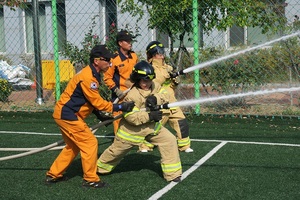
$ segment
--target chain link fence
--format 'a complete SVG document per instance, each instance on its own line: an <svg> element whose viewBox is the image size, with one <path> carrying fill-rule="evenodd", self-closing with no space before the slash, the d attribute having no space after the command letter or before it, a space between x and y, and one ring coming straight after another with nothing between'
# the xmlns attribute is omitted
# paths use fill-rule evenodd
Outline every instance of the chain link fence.
<svg viewBox="0 0 300 200"><path fill-rule="evenodd" d="M238 3L231 1L166 1L146 1L84 0L80 1L72 0L58 0L56 1L38 1L36 6L34 1L26 1L24 7L10 7L6 5L0 7L0 110L4 111L29 110L27 111L52 110L56 100L59 96L57 86L62 91L70 79L81 69L87 65L89 51L96 44L107 44L111 50L115 51L115 37L118 30L125 29L135 35L133 49L138 55L140 60L146 60L146 54L145 50L148 43L154 40L162 42L166 48L166 61L178 71L192 67L195 62L199 64L217 59L225 58L220 61L180 76L182 82L175 88L178 101L193 99L197 97L209 99L200 105L200 114L227 114L231 115L300 116L300 109L299 104L300 98L299 91L290 91L263 95L263 91L278 88L295 88L300 87L299 76L300 49L299 34L284 40L280 40L283 36L293 34L300 30L300 0L250 1L245 1ZM209 98L245 93L250 91L262 91L261 95L238 97L210 102ZM182 108L187 112L194 113L196 104ZM254 50L243 53L244 50L258 45L264 45ZM101 90L102 95L109 97L108 90ZM268 41L280 39L270 45L265 45ZM198 19L194 20L195 12Z"/></svg>

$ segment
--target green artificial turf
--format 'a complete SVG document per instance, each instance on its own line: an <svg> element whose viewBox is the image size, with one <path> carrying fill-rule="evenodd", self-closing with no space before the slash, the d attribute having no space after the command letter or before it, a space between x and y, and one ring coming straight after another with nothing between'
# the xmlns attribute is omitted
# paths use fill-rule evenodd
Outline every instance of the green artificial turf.
<svg viewBox="0 0 300 200"><path fill-rule="evenodd" d="M187 173L191 169L196 169L188 174L184 180L163 194L160 199L186 199L277 199L300 199L300 123L299 119L261 118L248 118L217 116L193 116L188 118L190 126L190 136L194 153L189 154L180 152L183 171ZM128 200L147 199L170 184L163 179L160 164L160 157L157 147L153 152L142 154L133 149L109 175L101 176L102 180L108 183L110 187L103 189L86 189L81 187L82 177L82 170L80 156L76 158L66 172L70 180L50 186L44 184L45 173L61 150L46 151L20 158L0 161L1 188L0 189L1 199L28 199L32 200L55 199L124 199ZM0 148L26 148L41 147L62 140L58 129L49 112L34 113L18 112L0 112ZM99 155L112 143L112 125L98 129L96 133L99 144ZM228 142L204 162L199 165L199 160L210 154L213 149L222 142ZM0 151L0 157L7 156L23 152L7 151ZM92 116L87 119L89 126L96 124L96 119ZM289 144L297 144L293 146Z"/></svg>

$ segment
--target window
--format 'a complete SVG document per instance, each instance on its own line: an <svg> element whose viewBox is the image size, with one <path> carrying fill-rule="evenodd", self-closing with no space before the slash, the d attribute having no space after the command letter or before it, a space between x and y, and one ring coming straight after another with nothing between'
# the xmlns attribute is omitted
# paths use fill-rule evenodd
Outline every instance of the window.
<svg viewBox="0 0 300 200"><path fill-rule="evenodd" d="M168 34L158 32L160 31L156 29L156 40L162 43L166 49L167 48L169 47L169 39Z"/></svg>
<svg viewBox="0 0 300 200"><path fill-rule="evenodd" d="M4 12L3 8L4 7L0 8L0 52L5 52L5 39L4 24Z"/></svg>
<svg viewBox="0 0 300 200"><path fill-rule="evenodd" d="M58 35L58 39L59 51L61 51L63 50L63 46L66 42L66 22L65 7L65 3L58 3L56 7L57 7L57 23Z"/></svg>
<svg viewBox="0 0 300 200"><path fill-rule="evenodd" d="M106 17L105 15L106 21L106 35L109 35L109 29L113 23L114 23L116 27L118 27L117 24L117 11L116 0L107 0L106 3Z"/></svg>
<svg viewBox="0 0 300 200"><path fill-rule="evenodd" d="M26 9L25 10L26 33L26 44L27 50L26 48L27 53L33 53L34 51L34 46L33 27L33 9L32 5L28 4ZM38 15L39 21L40 40L40 44L41 50L42 52L46 52L47 48L47 32L46 21L45 4L40 4L39 7L39 17Z"/></svg>
<svg viewBox="0 0 300 200"><path fill-rule="evenodd" d="M229 45L230 47L235 46L240 46L245 44L245 29L242 27L235 25L233 25L230 29L229 34L230 42L229 40Z"/></svg>

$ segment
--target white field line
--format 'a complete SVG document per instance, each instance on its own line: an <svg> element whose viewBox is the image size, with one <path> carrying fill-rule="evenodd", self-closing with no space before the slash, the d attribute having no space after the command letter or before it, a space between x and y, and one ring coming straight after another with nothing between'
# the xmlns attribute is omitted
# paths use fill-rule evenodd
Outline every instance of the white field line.
<svg viewBox="0 0 300 200"><path fill-rule="evenodd" d="M55 135L59 136L60 135L61 137L61 134L55 133L48 133L32 132L24 132L8 131L0 131L0 134L17 134L32 135L50 135L55 136Z"/></svg>
<svg viewBox="0 0 300 200"><path fill-rule="evenodd" d="M220 144L213 149L196 163L190 168L182 174L182 180L184 179L194 171L197 169L205 162L211 157L220 149L226 144L228 143L245 144L267 145L278 146L285 146L296 147L300 147L300 144L294 144L276 143L256 142L236 141L213 140L207 140L195 139L191 139L191 141L202 142L220 142ZM163 196L165 193L169 192L172 188L178 184L179 183L172 182L151 196L148 200L156 200Z"/></svg>
<svg viewBox="0 0 300 200"><path fill-rule="evenodd" d="M299 147L300 147L300 144L296 144L280 143L276 143L258 142L240 141L221 140L214 140L196 139L191 139L191 141L200 142L216 142L220 143L223 142L239 144L250 144L261 145L280 146ZM47 133L29 132L24 132L6 131L0 131L0 135L2 133L8 134L6 133L13 134L19 134L38 135L44 135L61 136L61 134L57 133ZM36 148L0 148L0 151L28 151L38 149L38 147ZM106 136L94 135L98 138L114 138L114 136ZM63 148L63 146L59 146L61 147L55 147L48 150L58 150Z"/></svg>
<svg viewBox="0 0 300 200"><path fill-rule="evenodd" d="M30 132L25 132L7 131L0 131L0 134L16 134L33 135L44 135L49 136L47 135L54 136L61 136L61 134L55 133L48 133ZM0 148L0 151L30 151L39 149L39 147L35 147L37 148ZM47 150L60 150L64 148L64 146L56 146L58 147L54 147L50 149ZM103 136L95 135L95 137L100 138L112 138L115 136Z"/></svg>
<svg viewBox="0 0 300 200"><path fill-rule="evenodd" d="M190 168L182 174L182 180L183 180L188 176L194 171L197 169L211 157L228 142L221 142L220 144L215 147L207 154L203 157ZM159 199L159 198L170 190L179 183L177 182L170 182L169 184L151 196L148 200L155 200Z"/></svg>
<svg viewBox="0 0 300 200"><path fill-rule="evenodd" d="M280 143L276 143L260 142L256 142L242 141L238 141L222 140L212 140L196 139L191 139L191 141L206 142L223 142L239 144L248 144L263 145L280 146L298 147L300 147L300 144L296 144Z"/></svg>
<svg viewBox="0 0 300 200"><path fill-rule="evenodd" d="M244 144L268 145L275 146L283 146L296 147L300 147L300 144L275 143L259 142L236 141L217 140L191 139L191 141L200 142L219 142L220 144L218 145L202 158L190 168L182 174L182 180L184 179L194 171L197 169L227 143ZM172 182L154 194L148 199L150 200L154 200L158 199L179 183ZM28 132L24 132L4 131L0 131L0 135L2 133L20 134L37 135L54 135L59 136L62 134L52 133L46 133ZM38 148L15 148L14 147L15 151L28 151L33 150ZM115 136L100 136L96 135L96 137L103 138L107 137L108 138L112 138ZM11 149L11 152L13 148L0 148L0 151L7 151L7 149ZM62 146L58 146L60 147L55 147L50 150L53 150L60 149L64 147Z"/></svg>
<svg viewBox="0 0 300 200"><path fill-rule="evenodd" d="M0 148L0 151L32 151L40 149L41 148L35 147L37 148ZM54 147L50 149L47 150L60 150L64 148L66 146L56 146L58 147Z"/></svg>

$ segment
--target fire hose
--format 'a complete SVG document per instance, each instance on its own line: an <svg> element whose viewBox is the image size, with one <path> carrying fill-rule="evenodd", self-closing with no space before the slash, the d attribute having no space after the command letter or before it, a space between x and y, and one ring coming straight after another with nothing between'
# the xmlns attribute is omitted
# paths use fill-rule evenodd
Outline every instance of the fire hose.
<svg viewBox="0 0 300 200"><path fill-rule="evenodd" d="M203 98L186 100L170 103L166 103L162 105L157 105L153 108L151 109L156 110L163 109L167 109L180 106L189 106L201 103L218 101L223 100L242 97L251 96L263 95L281 92L288 92L299 91L300 87L293 87L289 88L281 88L269 90L264 90L252 92L236 94L207 98ZM40 152L54 147L62 144L65 142L62 140L59 141L54 143L37 149L22 153L10 156L0 158L0 161L2 161L25 156ZM122 118L124 116L121 114L116 116L112 119L104 121L95 125L90 128L92 130L98 129L100 127L110 124L115 120ZM141 109L141 111L149 111L146 109Z"/></svg>
<svg viewBox="0 0 300 200"><path fill-rule="evenodd" d="M0 158L0 161L8 160L16 158L18 158L33 154L41 152L52 148L60 145L64 144L64 140L59 140L61 141L58 141L49 145L36 149L25 152L22 153L9 156L3 157ZM90 128L92 131L97 129L103 126L111 124L113 121L118 119L122 118L122 114L116 116L112 119L104 121L95 125Z"/></svg>
<svg viewBox="0 0 300 200"><path fill-rule="evenodd" d="M33 154L48 150L54 147L64 144L64 140L61 140L43 147L25 152L18 154L13 155L0 158L0 161L8 160L22 157ZM90 128L93 134L97 131L100 127L109 125L110 124L114 121L118 119L122 118L123 115L121 114L116 116L112 119L101 122L91 127ZM116 104L120 99L124 98L129 91L130 91L131 87L124 91L122 97L116 99L113 103Z"/></svg>

